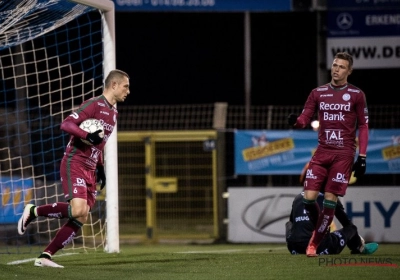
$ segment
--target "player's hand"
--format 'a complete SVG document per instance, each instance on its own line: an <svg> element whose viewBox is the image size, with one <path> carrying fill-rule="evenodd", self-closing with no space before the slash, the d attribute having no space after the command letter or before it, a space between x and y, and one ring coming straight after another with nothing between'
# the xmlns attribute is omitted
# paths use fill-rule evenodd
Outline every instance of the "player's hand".
<svg viewBox="0 0 400 280"><path fill-rule="evenodd" d="M288 124L292 127L296 124L298 116L295 114L291 113L288 117Z"/></svg>
<svg viewBox="0 0 400 280"><path fill-rule="evenodd" d="M354 177L358 177L357 178L365 174L366 170L366 158L365 156L361 156L359 155L356 161L353 165Z"/></svg>
<svg viewBox="0 0 400 280"><path fill-rule="evenodd" d="M99 182L101 181L100 191L101 190L105 187L106 183L106 177L105 173L104 166L100 165L98 166L97 167L97 182Z"/></svg>
<svg viewBox="0 0 400 280"><path fill-rule="evenodd" d="M100 144L102 142L103 138L102 138L98 135L103 131L100 129L92 133L88 133L86 137L86 140L90 142L91 144L96 145Z"/></svg>

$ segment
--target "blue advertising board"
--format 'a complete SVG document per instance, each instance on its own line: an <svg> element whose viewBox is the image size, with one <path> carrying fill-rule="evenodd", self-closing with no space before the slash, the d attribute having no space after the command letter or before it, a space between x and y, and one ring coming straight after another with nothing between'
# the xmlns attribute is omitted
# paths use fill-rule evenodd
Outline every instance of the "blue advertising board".
<svg viewBox="0 0 400 280"><path fill-rule="evenodd" d="M327 16L328 24L328 37L370 37L393 36L400 36L400 9L390 10L383 10L344 11L330 11Z"/></svg>
<svg viewBox="0 0 400 280"><path fill-rule="evenodd" d="M395 7L400 8L400 1L398 0L327 0L327 7L328 9L341 8L352 8L359 9L364 8L368 9L381 8L391 8Z"/></svg>
<svg viewBox="0 0 400 280"><path fill-rule="evenodd" d="M23 211L25 204L31 202L33 198L33 179L31 178L28 179L16 177L8 177L2 176L0 179L0 186L1 190L0 195L1 202L0 211L0 224L4 224L13 223L17 222L19 218Z"/></svg>
<svg viewBox="0 0 400 280"><path fill-rule="evenodd" d="M115 10L118 12L131 12L135 11L158 12L172 11L191 12L232 12L255 11L269 11L282 12L291 10L291 0L113 0L115 4Z"/></svg>
<svg viewBox="0 0 400 280"><path fill-rule="evenodd" d="M235 132L235 174L240 175L296 175L300 174L305 164L309 161L317 146L317 132L302 130L239 130ZM400 173L400 130L390 129L385 130L381 129L374 129L369 131L369 139L367 153L368 162L367 169L367 174L394 174Z"/></svg>
<svg viewBox="0 0 400 280"><path fill-rule="evenodd" d="M379 9L349 10L343 11L329 10L327 16L327 23L328 27L326 47L326 65L329 70L333 59L337 52L349 52L353 57L354 61L353 65L354 69L370 69L393 68L400 68L400 8L388 9Z"/></svg>
<svg viewBox="0 0 400 280"><path fill-rule="evenodd" d="M241 174L254 175L272 174L279 175L300 174L304 166L310 159L317 144L317 132L298 130L239 130L235 132L235 173L239 175Z"/></svg>

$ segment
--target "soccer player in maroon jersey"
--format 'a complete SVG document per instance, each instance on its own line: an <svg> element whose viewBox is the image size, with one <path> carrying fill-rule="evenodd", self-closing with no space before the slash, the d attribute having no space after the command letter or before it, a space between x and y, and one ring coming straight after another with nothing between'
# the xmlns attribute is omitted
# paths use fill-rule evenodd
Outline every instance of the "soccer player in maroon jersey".
<svg viewBox="0 0 400 280"><path fill-rule="evenodd" d="M298 117L294 114L290 114L288 118L289 125L294 128L305 128L310 122L315 112L317 112L320 125L318 135L318 146L309 163L304 182L304 195L303 202L312 222L316 225L306 251L307 256L312 257L318 256L316 251L334 217L338 196L344 196L353 170L355 178L362 176L366 170L366 155L368 139L368 112L366 98L363 91L351 84L347 80L353 69L353 57L347 53L342 52L335 55L331 68L331 79L330 83L320 86L312 90L307 99L302 113ZM321 213L316 201L320 191L324 193L324 199ZM357 128L358 130L359 153L355 163L353 164L356 151L356 146Z"/></svg>
<svg viewBox="0 0 400 280"><path fill-rule="evenodd" d="M71 135L60 165L60 172L63 191L66 202L60 202L38 206L27 204L21 217L18 222L18 234L24 234L29 223L39 216L60 219L67 218L67 222L59 229L55 237L35 261L34 266L63 267L50 260L54 254L72 241L76 234L86 221L90 210L95 205L96 181L101 180L101 190L105 186L106 180L103 162L103 149L116 124L118 112L114 105L118 102L123 102L129 93L129 75L121 70L113 70L106 76L103 94L83 102L76 111L64 119L61 125L62 130ZM79 128L80 123L89 118L94 118L100 121L104 129L104 138L100 137L101 130L89 133ZM81 139L89 141L92 145L84 144Z"/></svg>

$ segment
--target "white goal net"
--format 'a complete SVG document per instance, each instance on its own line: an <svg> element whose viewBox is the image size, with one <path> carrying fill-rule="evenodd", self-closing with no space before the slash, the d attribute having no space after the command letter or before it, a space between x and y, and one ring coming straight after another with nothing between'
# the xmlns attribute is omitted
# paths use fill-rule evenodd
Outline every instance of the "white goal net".
<svg viewBox="0 0 400 280"><path fill-rule="evenodd" d="M58 229L66 220L39 218L29 226L25 235L19 236L17 230L17 222L26 203L40 205L64 201L59 174L59 166L69 136L60 130L61 121L85 100L102 93L104 74L115 67L115 60L113 36L113 21L111 32L108 26L110 19L105 8L111 8L113 13L113 2L106 0L17 0L15 1L0 1L0 84L2 93L0 99L0 239L0 253L15 253L40 252L54 236ZM83 249L87 250L105 247L106 219L106 207L104 195L100 194L99 199L78 237L63 250Z"/></svg>

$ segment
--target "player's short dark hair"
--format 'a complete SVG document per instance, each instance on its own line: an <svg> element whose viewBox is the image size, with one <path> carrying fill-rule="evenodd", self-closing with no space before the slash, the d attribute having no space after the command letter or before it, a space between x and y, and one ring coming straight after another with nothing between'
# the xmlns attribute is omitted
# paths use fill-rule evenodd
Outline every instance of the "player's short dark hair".
<svg viewBox="0 0 400 280"><path fill-rule="evenodd" d="M107 88L111 85L111 81L115 79L120 80L124 77L130 78L128 74L126 72L116 69L115 70L111 70L107 76L105 80L105 87Z"/></svg>
<svg viewBox="0 0 400 280"><path fill-rule="evenodd" d="M349 68L352 69L353 63L353 58L349 53L345 52L338 52L335 56L334 58L336 59L340 59L347 60L349 63Z"/></svg>

